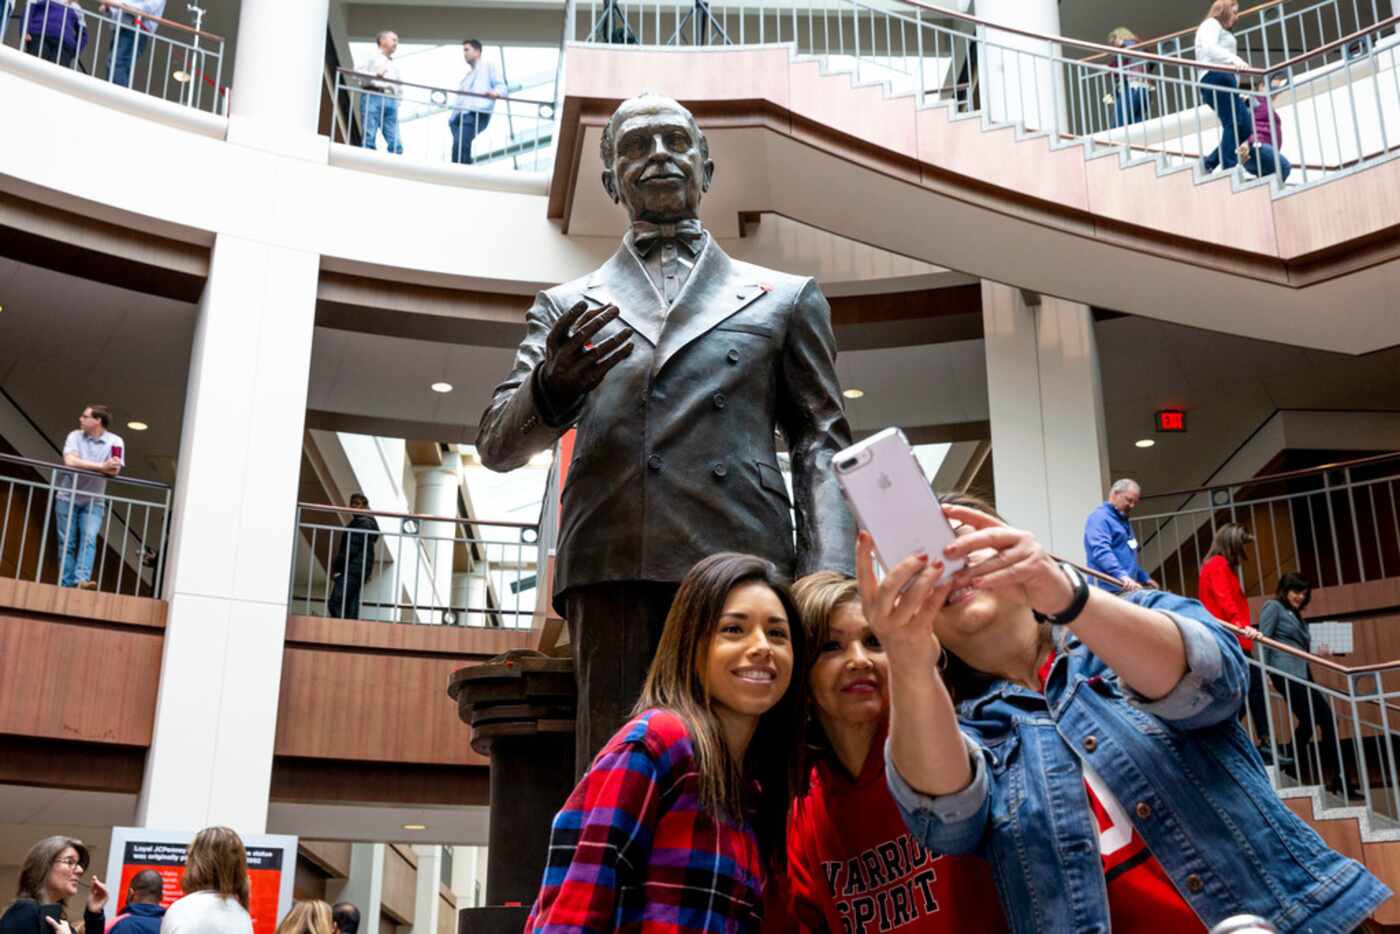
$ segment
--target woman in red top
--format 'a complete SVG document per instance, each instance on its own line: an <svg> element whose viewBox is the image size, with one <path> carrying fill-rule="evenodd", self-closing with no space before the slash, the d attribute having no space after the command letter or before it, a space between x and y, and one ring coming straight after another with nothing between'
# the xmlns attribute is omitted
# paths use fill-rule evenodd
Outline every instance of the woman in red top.
<svg viewBox="0 0 1400 934"><path fill-rule="evenodd" d="M844 934L897 930L918 934L1005 931L989 863L975 856L946 856L926 851L903 822L886 784L884 750L889 708L889 661L862 613L856 581L834 572L818 572L801 579L792 591L807 634L807 670L812 716L808 739L814 755L805 790L794 803L788 826L788 890L784 907L769 900L768 931L837 932Z"/></svg>
<svg viewBox="0 0 1400 934"><path fill-rule="evenodd" d="M1254 641L1244 632L1251 629L1250 609L1239 580L1239 570L1248 559L1247 548L1254 540L1253 534L1239 523L1228 523L1219 528L1199 573L1198 592L1199 600L1213 616L1239 630L1237 637L1247 657L1254 660ZM1269 729L1262 673L1258 665L1250 663L1247 706L1258 740L1258 749L1267 764L1272 764Z"/></svg>

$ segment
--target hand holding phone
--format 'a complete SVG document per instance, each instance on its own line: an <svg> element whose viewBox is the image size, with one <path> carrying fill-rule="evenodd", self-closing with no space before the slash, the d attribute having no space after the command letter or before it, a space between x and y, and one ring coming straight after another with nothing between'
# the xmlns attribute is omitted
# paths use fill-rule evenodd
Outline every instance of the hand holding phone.
<svg viewBox="0 0 1400 934"><path fill-rule="evenodd" d="M923 552L937 560L944 560L943 580L964 566L965 559L943 559L942 548L954 540L954 532L913 453L912 448L899 428L888 428L838 453L833 461L839 482L859 526L872 534L880 563L886 572L912 553Z"/></svg>

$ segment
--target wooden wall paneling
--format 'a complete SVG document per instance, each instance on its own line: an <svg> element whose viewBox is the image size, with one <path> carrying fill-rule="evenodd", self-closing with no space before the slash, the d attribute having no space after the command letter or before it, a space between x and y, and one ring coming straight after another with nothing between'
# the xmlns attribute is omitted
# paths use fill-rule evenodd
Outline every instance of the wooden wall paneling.
<svg viewBox="0 0 1400 934"><path fill-rule="evenodd" d="M438 907L438 922L436 934L457 934L458 927L457 918L458 910L455 896L448 888L439 884L438 898L440 903Z"/></svg>
<svg viewBox="0 0 1400 934"><path fill-rule="evenodd" d="M0 579L0 609L9 609L26 613L59 616L105 624L122 625L159 629L164 629L168 606L165 601L146 598L59 587L55 585L12 579Z"/></svg>
<svg viewBox="0 0 1400 934"><path fill-rule="evenodd" d="M417 884L417 867L398 845L390 845L385 848L381 905L383 912L400 924L412 924L414 920Z"/></svg>
<svg viewBox="0 0 1400 934"><path fill-rule="evenodd" d="M348 842L301 839L299 843L299 856L304 857L316 865L325 876L332 878L348 878L350 872L352 855L352 844Z"/></svg>
<svg viewBox="0 0 1400 934"><path fill-rule="evenodd" d="M81 621L58 620L0 609L0 733L146 747L150 744L162 653L162 632L139 627L91 625Z"/></svg>
<svg viewBox="0 0 1400 934"><path fill-rule="evenodd" d="M326 900L326 876L321 873L318 866L309 860L299 855L295 865L293 896L295 901L316 900Z"/></svg>
<svg viewBox="0 0 1400 934"><path fill-rule="evenodd" d="M381 912L379 919L378 930L379 934L397 934L398 928L397 922L386 914Z"/></svg>
<svg viewBox="0 0 1400 934"><path fill-rule="evenodd" d="M0 735L0 783L44 787L132 794L139 793L142 786L146 749L134 746L118 746L22 736Z"/></svg>
<svg viewBox="0 0 1400 934"><path fill-rule="evenodd" d="M1363 862L1370 871L1394 892L1400 892L1400 841L1388 841L1384 842L1363 844ZM1400 925L1400 895L1394 895L1387 902L1383 903L1372 917L1378 923L1389 925Z"/></svg>

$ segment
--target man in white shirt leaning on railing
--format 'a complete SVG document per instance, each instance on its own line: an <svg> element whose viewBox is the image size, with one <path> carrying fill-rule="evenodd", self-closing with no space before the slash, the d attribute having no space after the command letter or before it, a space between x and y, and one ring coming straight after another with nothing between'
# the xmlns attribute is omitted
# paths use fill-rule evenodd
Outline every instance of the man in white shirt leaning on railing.
<svg viewBox="0 0 1400 934"><path fill-rule="evenodd" d="M477 39L466 39L463 44L464 59L471 69L461 82L453 106L454 112L448 122L453 135L452 162L460 164L472 164L472 147L475 137L485 130L491 118L496 100L508 94L508 87L501 77L498 65L482 58L482 43Z"/></svg>
<svg viewBox="0 0 1400 934"><path fill-rule="evenodd" d="M402 91L399 69L392 57L399 44L398 35L386 29L377 35L377 50L360 71L373 76L361 93L362 144L364 148L377 149L378 134L383 133L387 151L392 154L403 154L403 149L399 135L398 112Z"/></svg>
<svg viewBox="0 0 1400 934"><path fill-rule="evenodd" d="M112 17L115 35L109 54L108 68L110 81L126 87L133 87L133 66L141 58L155 33L166 8L166 0L124 0L120 3L104 3L99 8L99 12Z"/></svg>

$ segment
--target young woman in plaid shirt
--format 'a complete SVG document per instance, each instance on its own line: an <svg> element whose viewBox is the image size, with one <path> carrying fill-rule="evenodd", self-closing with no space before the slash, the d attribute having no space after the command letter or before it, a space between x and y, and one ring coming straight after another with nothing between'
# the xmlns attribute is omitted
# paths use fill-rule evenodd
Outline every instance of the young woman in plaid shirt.
<svg viewBox="0 0 1400 934"><path fill-rule="evenodd" d="M772 563L752 556L721 553L698 563L681 583L634 716L601 751L554 820L544 878L526 932L628 931L669 932L758 931L769 873L783 872L785 821L797 780L806 704L806 678L794 676L794 663L805 656L805 636L786 584Z"/></svg>

